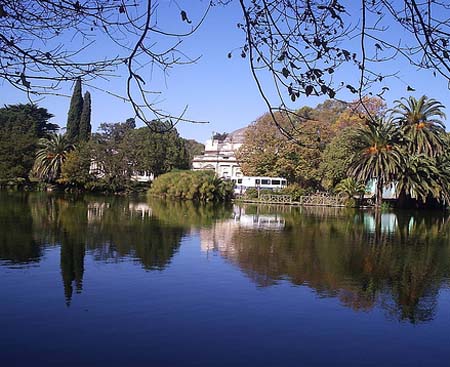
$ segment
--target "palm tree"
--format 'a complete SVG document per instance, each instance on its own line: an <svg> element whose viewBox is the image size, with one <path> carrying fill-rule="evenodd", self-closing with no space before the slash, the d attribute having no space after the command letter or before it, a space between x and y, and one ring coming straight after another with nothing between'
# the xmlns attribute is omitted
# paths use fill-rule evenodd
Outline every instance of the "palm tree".
<svg viewBox="0 0 450 367"><path fill-rule="evenodd" d="M397 191L401 200L403 195L404 199L409 196L413 199L420 200L424 203L427 199L431 197L440 201L448 190L443 190L441 183L446 180L441 170L437 167L436 160L424 154L417 155L406 155L401 171L398 176L397 185Z"/></svg>
<svg viewBox="0 0 450 367"><path fill-rule="evenodd" d="M66 158L67 153L71 151L74 147L67 139L65 135L53 134L46 138L40 139L39 144L42 147L37 152L32 172L34 176L45 182L55 182L60 176L62 165Z"/></svg>
<svg viewBox="0 0 450 367"><path fill-rule="evenodd" d="M334 190L337 191L335 192L344 194L348 199L352 198L356 195L362 195L365 193L366 187L364 183L358 182L353 178L352 177L348 177L348 178L341 180Z"/></svg>
<svg viewBox="0 0 450 367"><path fill-rule="evenodd" d="M442 152L445 146L444 140L445 128L443 120L446 116L442 110L445 108L439 101L423 96L418 100L413 97L406 98L404 97L395 101L396 105L392 110L393 122L397 124L403 131L404 135L408 140L407 144L409 153L425 154L430 156L434 156Z"/></svg>
<svg viewBox="0 0 450 367"><path fill-rule="evenodd" d="M398 127L392 123L379 120L374 122L369 122L364 126L357 129L356 134L357 144L359 145L360 151L354 158L350 168L350 174L353 178L366 184L372 180L376 180L376 206L381 206L383 186L393 182L402 164L402 151L399 142L401 138Z"/></svg>

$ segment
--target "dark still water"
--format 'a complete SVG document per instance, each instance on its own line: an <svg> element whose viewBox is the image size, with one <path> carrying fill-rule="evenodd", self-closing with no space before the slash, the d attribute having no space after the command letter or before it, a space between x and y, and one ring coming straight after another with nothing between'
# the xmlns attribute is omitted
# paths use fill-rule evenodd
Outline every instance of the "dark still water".
<svg viewBox="0 0 450 367"><path fill-rule="evenodd" d="M377 216L371 212L313 208L215 207L157 201L136 201L120 198L90 197L77 198L42 194L0 194L0 362L2 366L450 366L450 219L442 213L385 213Z"/></svg>

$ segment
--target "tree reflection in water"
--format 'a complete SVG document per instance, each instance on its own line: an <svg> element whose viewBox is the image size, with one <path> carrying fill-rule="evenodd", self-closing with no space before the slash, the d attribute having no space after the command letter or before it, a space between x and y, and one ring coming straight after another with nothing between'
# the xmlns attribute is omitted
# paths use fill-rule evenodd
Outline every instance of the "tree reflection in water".
<svg viewBox="0 0 450 367"><path fill-rule="evenodd" d="M278 209L247 207L235 210L235 219L216 223L211 229L202 231L202 248L206 251L214 250L236 265L261 287L272 286L286 279L296 285L305 285L315 290L319 297L338 297L344 305L355 310L369 310L378 305L386 311L387 316L413 323L429 321L434 317L439 289L448 283L450 255L449 250L449 220L441 213L381 213L321 208L286 208L282 214ZM273 229L261 228L259 218L265 217L266 223L271 215L273 219ZM284 218L284 227L279 229L280 215Z"/></svg>
<svg viewBox="0 0 450 367"><path fill-rule="evenodd" d="M83 287L84 261L86 250L90 253L95 260L105 262L119 262L124 258L131 259L142 265L145 270L163 270L170 262L180 245L181 239L187 229L176 225L164 224L152 215L152 209L145 203L136 204L122 198L62 196L32 193L34 194L2 194L2 205L0 205L0 260L24 265L40 260L44 247L60 246L60 265L66 303L69 307L74 292L81 293Z"/></svg>
<svg viewBox="0 0 450 367"><path fill-rule="evenodd" d="M33 230L33 221L28 203L28 196L20 193L12 195L0 191L0 260L9 266L13 266L17 264L31 264L39 261L42 255L42 250L40 244L34 235Z"/></svg>
<svg viewBox="0 0 450 367"><path fill-rule="evenodd" d="M283 208L207 206L165 201L134 202L124 198L63 196L43 194L1 194L0 217L0 265L5 266L28 266L41 260L45 248L60 246L60 265L66 303L70 305L74 292L82 292L85 269L85 257L88 253L95 261L106 262L134 261L148 271L164 271L178 250L183 237L195 231L200 233L201 247L206 254L212 251L219 253L229 262L239 267L253 282L262 287L274 286L283 281L309 287L320 297L337 297L342 304L355 310L367 311L381 306L387 317L417 323L432 320L435 315L439 290L449 285L450 254L449 221L443 213L407 212L380 213L342 209L281 207Z"/></svg>

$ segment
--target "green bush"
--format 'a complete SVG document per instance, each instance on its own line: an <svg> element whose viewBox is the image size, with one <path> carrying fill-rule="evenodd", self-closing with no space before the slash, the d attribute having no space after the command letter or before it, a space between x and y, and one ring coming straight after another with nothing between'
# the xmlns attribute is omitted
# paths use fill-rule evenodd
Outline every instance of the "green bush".
<svg viewBox="0 0 450 367"><path fill-rule="evenodd" d="M254 199L258 198L258 190L255 188L247 188L244 195L246 199Z"/></svg>
<svg viewBox="0 0 450 367"><path fill-rule="evenodd" d="M225 181L217 177L213 171L172 171L156 178L148 192L149 195L166 197L184 200L188 200L209 202L218 201L227 201L231 199L233 192L233 183L230 181Z"/></svg>
<svg viewBox="0 0 450 367"><path fill-rule="evenodd" d="M357 206L357 201L353 198L347 198L345 202L345 207L350 208L358 207Z"/></svg>
<svg viewBox="0 0 450 367"><path fill-rule="evenodd" d="M278 192L283 195L289 195L291 196L293 201L299 201L301 196L307 195L307 191L299 185L297 184L292 184L284 188Z"/></svg>
<svg viewBox="0 0 450 367"><path fill-rule="evenodd" d="M276 191L268 189L260 189L259 195L261 196L262 195L274 195L279 194L279 191Z"/></svg>

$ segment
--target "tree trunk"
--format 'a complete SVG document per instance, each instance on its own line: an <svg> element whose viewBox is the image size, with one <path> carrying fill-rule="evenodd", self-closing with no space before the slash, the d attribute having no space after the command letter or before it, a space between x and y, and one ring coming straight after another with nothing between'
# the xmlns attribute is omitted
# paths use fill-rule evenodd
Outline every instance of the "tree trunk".
<svg viewBox="0 0 450 367"><path fill-rule="evenodd" d="M383 185L383 180L379 178L377 179L376 190L376 207L380 208L382 203Z"/></svg>

